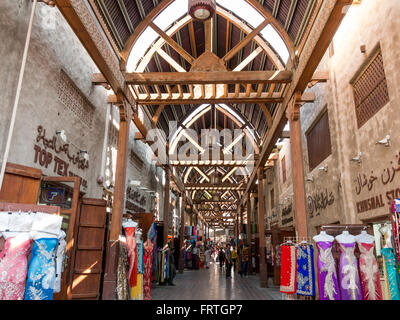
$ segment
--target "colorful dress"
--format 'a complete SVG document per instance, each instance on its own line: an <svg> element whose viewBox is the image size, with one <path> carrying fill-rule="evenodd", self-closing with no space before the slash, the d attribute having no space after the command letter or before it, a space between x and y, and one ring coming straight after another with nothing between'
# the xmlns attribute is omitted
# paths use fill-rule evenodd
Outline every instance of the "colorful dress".
<svg viewBox="0 0 400 320"><path fill-rule="evenodd" d="M339 247L341 252L339 267L340 273L340 280L341 294L342 300L363 300L363 298L358 267L358 263L354 253L355 243L339 243Z"/></svg>
<svg viewBox="0 0 400 320"><path fill-rule="evenodd" d="M52 300L53 298L56 271L55 262L55 256L58 239L56 238L41 238L34 241L29 265L28 276L25 291L25 300Z"/></svg>
<svg viewBox="0 0 400 320"><path fill-rule="evenodd" d="M144 265L143 286L143 296L144 300L151 300L151 275L152 271L153 249L153 244L149 239L145 242L144 247Z"/></svg>
<svg viewBox="0 0 400 320"><path fill-rule="evenodd" d="M297 294L305 296L315 296L315 289L314 266L314 256L313 254L314 250L312 245L302 244L297 247Z"/></svg>
<svg viewBox="0 0 400 320"><path fill-rule="evenodd" d="M336 268L336 264L332 254L332 242L322 241L316 243L318 251L319 251L317 259L318 277L319 290L319 294L320 300L340 300L340 295Z"/></svg>
<svg viewBox="0 0 400 320"><path fill-rule="evenodd" d="M398 270L398 265L396 257L393 248L383 248L381 251L383 256L384 256L386 264L386 268L389 286L390 296L391 300L400 300L400 288L399 290L400 282L400 276Z"/></svg>
<svg viewBox="0 0 400 320"><path fill-rule="evenodd" d="M359 259L360 273L363 297L364 300L382 300L382 291L380 281L379 269L378 264L374 255L374 244L364 243L359 243L358 245L361 254Z"/></svg>
<svg viewBox="0 0 400 320"><path fill-rule="evenodd" d="M23 300L24 296L28 264L27 257L29 254L31 246L31 240L28 234L22 234L18 236L7 238L3 249L0 254L0 300Z"/></svg>
<svg viewBox="0 0 400 320"><path fill-rule="evenodd" d="M134 223L135 226L124 227L126 238L126 242L128 249L128 255L130 268L128 274L129 284L131 288L136 286L137 280L137 267L136 246L136 239L135 234L137 223Z"/></svg>
<svg viewBox="0 0 400 320"><path fill-rule="evenodd" d="M288 294L296 294L297 270L296 248L293 244L293 246L287 245L281 245L281 275L280 292Z"/></svg>

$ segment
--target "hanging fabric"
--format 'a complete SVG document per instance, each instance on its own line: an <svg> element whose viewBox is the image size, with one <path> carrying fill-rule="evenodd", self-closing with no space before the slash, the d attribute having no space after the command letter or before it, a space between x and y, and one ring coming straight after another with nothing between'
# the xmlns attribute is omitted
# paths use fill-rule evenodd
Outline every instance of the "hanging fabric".
<svg viewBox="0 0 400 320"><path fill-rule="evenodd" d="M359 273L358 263L354 253L355 247L355 243L339 243L339 246L341 253L339 265L340 274L339 279L340 277L341 296L342 300L363 300L362 292Z"/></svg>
<svg viewBox="0 0 400 320"><path fill-rule="evenodd" d="M59 236L57 249L56 254L56 275L54 288L54 292L57 293L61 292L61 277L64 270L64 263L65 255L67 244L65 240L66 235L64 231L61 231Z"/></svg>
<svg viewBox="0 0 400 320"><path fill-rule="evenodd" d="M287 245L283 244L281 247L281 273L280 292L290 294L296 293L297 270L296 247L293 245Z"/></svg>
<svg viewBox="0 0 400 320"><path fill-rule="evenodd" d="M363 296L363 300L382 300L382 292L380 280L379 269L378 264L374 255L374 243L359 243L358 246L361 254L359 260L360 274Z"/></svg>
<svg viewBox="0 0 400 320"><path fill-rule="evenodd" d="M117 300L130 300L129 283L128 277L129 271L129 266L128 249L125 241L120 241L119 257L118 261L117 282Z"/></svg>
<svg viewBox="0 0 400 320"><path fill-rule="evenodd" d="M319 253L317 259L318 274L319 294L320 300L341 300L339 288L336 268L336 264L332 254L332 247L333 243L326 241L320 241L316 243Z"/></svg>
<svg viewBox="0 0 400 320"><path fill-rule="evenodd" d="M26 279L28 268L28 263L27 256L29 255L31 247L31 240L28 233L10 237L5 237L6 241L3 249L0 254L0 300L23 300L25 291Z"/></svg>
<svg viewBox="0 0 400 320"><path fill-rule="evenodd" d="M388 280L390 295L391 300L400 300L400 281L399 268L395 254L393 248L385 248L381 249L381 251L383 256L384 256L386 264L386 268Z"/></svg>
<svg viewBox="0 0 400 320"><path fill-rule="evenodd" d="M55 259L59 235L61 231L62 216L58 216L44 213L37 213L34 218L31 234L34 242L29 263L29 267L25 291L25 300L53 300L56 269L56 263Z"/></svg>
<svg viewBox="0 0 400 320"><path fill-rule="evenodd" d="M299 244L297 247L297 294L305 296L315 296L315 289L314 266L314 250L312 244Z"/></svg>
<svg viewBox="0 0 400 320"><path fill-rule="evenodd" d="M137 280L137 267L136 244L136 240L135 233L138 223L131 220L129 220L125 222L124 221L123 225L126 237L126 243L128 248L129 266L130 264L129 277L128 276L130 288L135 287Z"/></svg>
<svg viewBox="0 0 400 320"><path fill-rule="evenodd" d="M143 285L143 299L146 300L151 300L151 272L152 268L153 252L153 244L149 239L145 242L144 247L144 264Z"/></svg>

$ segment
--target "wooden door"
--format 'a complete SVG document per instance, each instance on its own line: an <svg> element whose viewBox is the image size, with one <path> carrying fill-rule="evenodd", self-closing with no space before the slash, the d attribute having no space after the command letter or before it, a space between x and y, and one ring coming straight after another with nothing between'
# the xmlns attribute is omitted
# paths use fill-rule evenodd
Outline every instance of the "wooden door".
<svg viewBox="0 0 400 320"><path fill-rule="evenodd" d="M80 192L81 178L77 177L43 177L41 190L39 197L39 203L57 205L59 205L61 209L61 215L63 218L62 228L65 232L67 245L64 263L64 269L61 277L61 293L54 293L54 300L68 300L72 299L72 266L74 265L75 257L76 227L79 211ZM58 188L62 196L53 199L46 196L46 191Z"/></svg>
<svg viewBox="0 0 400 320"><path fill-rule="evenodd" d="M2 187L0 191L0 202L4 202L24 204L37 204L38 195L40 187L40 181L42 174L42 170L11 163L7 163L4 177Z"/></svg>
<svg viewBox="0 0 400 320"><path fill-rule="evenodd" d="M100 291L102 271L103 256L106 233L106 223L107 217L105 200L91 199L82 199L80 215L78 226L76 254L73 273L72 294L72 299L77 300L98 300L100 295Z"/></svg>

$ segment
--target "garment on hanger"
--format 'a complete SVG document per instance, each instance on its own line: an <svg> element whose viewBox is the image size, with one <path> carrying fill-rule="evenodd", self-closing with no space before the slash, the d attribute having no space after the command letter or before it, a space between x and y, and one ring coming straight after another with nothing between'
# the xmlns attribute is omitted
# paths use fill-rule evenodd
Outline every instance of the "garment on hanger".
<svg viewBox="0 0 400 320"><path fill-rule="evenodd" d="M28 233L23 233L19 235L10 237L5 236L6 239L4 247L0 254L0 300L23 300L24 296L28 266L27 258L30 252L31 246L31 239Z"/></svg>
<svg viewBox="0 0 400 320"><path fill-rule="evenodd" d="M280 292L290 294L296 294L297 274L297 267L296 250L296 246L292 245L287 245L283 244L281 247L281 273Z"/></svg>
<svg viewBox="0 0 400 320"><path fill-rule="evenodd" d="M148 239L144 244L144 264L143 285L143 299L146 300L151 300L151 280L153 253L153 248L154 246L152 242Z"/></svg>
<svg viewBox="0 0 400 320"><path fill-rule="evenodd" d="M34 239L33 247L29 264L28 276L25 291L25 300L53 300L55 277L55 256L58 239L56 238L42 238L38 239Z"/></svg>
<svg viewBox="0 0 400 320"><path fill-rule="evenodd" d="M43 213L36 213L32 226L31 234L33 239L33 244L29 266L25 291L25 300L53 300L54 289L55 285L56 265L55 259L59 237L61 232L62 216Z"/></svg>
<svg viewBox="0 0 400 320"><path fill-rule="evenodd" d="M128 250L126 242L120 241L119 255L118 259L117 280L117 300L130 300L129 283L128 277L129 271L129 265Z"/></svg>
<svg viewBox="0 0 400 320"><path fill-rule="evenodd" d="M395 256L393 248L384 248L382 249L381 250L383 256L384 256L386 264L386 268L389 286L390 296L391 300L400 300L400 288L399 290L400 282L400 277L398 269L398 265L396 256Z"/></svg>
<svg viewBox="0 0 400 320"><path fill-rule="evenodd" d="M138 241L137 242L137 258L138 262L137 269L139 274L143 274L144 272L144 253L143 242L144 241L140 240Z"/></svg>
<svg viewBox="0 0 400 320"><path fill-rule="evenodd" d="M363 300L358 264L354 251L355 249L355 242L351 243L343 243L338 242L341 254L339 262L341 295L342 300Z"/></svg>
<svg viewBox="0 0 400 320"><path fill-rule="evenodd" d="M297 253L297 294L305 296L315 296L315 289L314 266L314 250L312 244L299 244L296 249Z"/></svg>
<svg viewBox="0 0 400 320"><path fill-rule="evenodd" d="M139 274L138 272L137 277L137 283L135 287L131 288L131 300L143 300L143 274Z"/></svg>
<svg viewBox="0 0 400 320"><path fill-rule="evenodd" d="M332 248L333 242L327 241L317 241L316 244L318 251L317 262L318 274L319 294L320 300L339 300L341 299L339 290L337 273L336 268L336 264L334 258L332 254Z"/></svg>
<svg viewBox="0 0 400 320"><path fill-rule="evenodd" d="M126 242L128 249L128 253L129 263L130 267L128 276L130 288L135 287L137 280L137 264L136 245L136 241L135 232L138 224L135 222L131 220L128 221L123 223L123 225L126 237Z"/></svg>
<svg viewBox="0 0 400 320"><path fill-rule="evenodd" d="M359 259L360 275L363 296L363 300L382 300L382 292L380 280L379 269L378 264L374 255L374 243L361 243L357 243L361 254Z"/></svg>

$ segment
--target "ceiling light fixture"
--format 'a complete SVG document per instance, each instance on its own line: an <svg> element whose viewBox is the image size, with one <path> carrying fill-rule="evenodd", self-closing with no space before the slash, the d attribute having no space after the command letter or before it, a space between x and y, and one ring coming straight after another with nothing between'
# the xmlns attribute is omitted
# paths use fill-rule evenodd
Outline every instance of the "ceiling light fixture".
<svg viewBox="0 0 400 320"><path fill-rule="evenodd" d="M216 0L189 0L188 3L188 11L191 17L192 17L197 20L204 21L208 20L208 19L212 18L216 11Z"/></svg>

